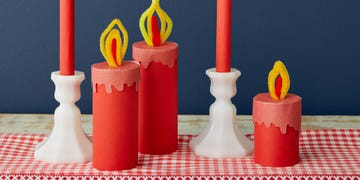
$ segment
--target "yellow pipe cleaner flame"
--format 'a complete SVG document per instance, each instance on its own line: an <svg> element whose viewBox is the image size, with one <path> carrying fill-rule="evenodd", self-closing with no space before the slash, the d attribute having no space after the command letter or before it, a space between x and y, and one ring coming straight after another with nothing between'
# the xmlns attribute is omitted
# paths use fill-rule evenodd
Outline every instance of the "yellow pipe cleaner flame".
<svg viewBox="0 0 360 180"><path fill-rule="evenodd" d="M128 35L127 31L119 19L114 19L103 32L101 35L100 40L100 50L106 61L110 67L116 67L120 66L126 53L128 44ZM116 42L116 50L114 53L112 47L113 45L113 40L117 41ZM123 39L122 41L121 35L122 33ZM113 54L116 53L115 57L114 58Z"/></svg>
<svg viewBox="0 0 360 180"><path fill-rule="evenodd" d="M273 99L278 100L279 100L279 97L276 95L275 88L276 90L275 86L276 78L280 75L282 79L282 84L281 88L280 99L284 99L286 96L290 87L290 79L286 66L279 60L275 62L275 63L272 70L269 72L268 79L268 87L270 95Z"/></svg>
<svg viewBox="0 0 360 180"><path fill-rule="evenodd" d="M156 12L160 20L160 27L161 25L160 32L161 44L162 44L167 40L170 35L172 30L173 24L171 19L167 14L160 6L160 0L152 0L152 3L150 7L142 14L140 18L139 23L140 30L145 41L148 45L149 46L154 46L153 42L152 41L152 33L151 29L152 26L151 19L155 12ZM146 23L146 28L145 26Z"/></svg>

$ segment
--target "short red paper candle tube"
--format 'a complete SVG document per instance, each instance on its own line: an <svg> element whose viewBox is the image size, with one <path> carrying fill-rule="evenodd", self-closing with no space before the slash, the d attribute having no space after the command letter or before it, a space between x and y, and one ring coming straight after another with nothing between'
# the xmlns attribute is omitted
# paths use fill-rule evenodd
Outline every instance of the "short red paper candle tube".
<svg viewBox="0 0 360 180"><path fill-rule="evenodd" d="M135 62L123 61L122 65L118 67L109 67L106 62L103 62L92 65L93 100L93 167L100 170L121 170L130 169L136 167L138 160L138 88L140 73L139 65Z"/></svg>
<svg viewBox="0 0 360 180"><path fill-rule="evenodd" d="M74 0L60 0L60 75L74 75L75 71L74 64Z"/></svg>
<svg viewBox="0 0 360 180"><path fill-rule="evenodd" d="M302 102L301 97L294 94L288 94L284 99L278 100L272 99L269 93L260 93L254 97L253 102L254 139L254 158L255 162L263 166L278 167L290 166L299 162L299 137L301 125L301 120Z"/></svg>
<svg viewBox="0 0 360 180"><path fill-rule="evenodd" d="M148 46L144 41L133 43L133 60L140 62L140 77L141 77L139 89L139 152L147 154L167 154L177 150L177 143L178 133L177 128L178 122L177 118L178 110L178 89L177 73L178 45L173 42L166 42L159 46L154 47Z"/></svg>

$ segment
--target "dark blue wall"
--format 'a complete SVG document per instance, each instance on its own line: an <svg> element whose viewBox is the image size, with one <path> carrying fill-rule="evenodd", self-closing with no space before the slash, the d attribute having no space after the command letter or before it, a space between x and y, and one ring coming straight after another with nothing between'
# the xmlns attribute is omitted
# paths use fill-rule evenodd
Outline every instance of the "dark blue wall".
<svg viewBox="0 0 360 180"><path fill-rule="evenodd" d="M278 0L233 0L233 33L232 66L240 70L242 75L237 82L238 93L233 100L238 109L238 114L251 114L252 97L258 93L267 91L267 75L275 60L280 59L286 64L292 80L290 91L303 97L303 114L360 114L360 82L359 78L360 58L360 1L356 0L341 1L337 0L306 0L300 1ZM0 113L52 113L58 104L53 97L54 86L50 78L50 72L58 70L58 36L59 2L54 0L1 0L0 8ZM179 114L207 114L209 106L214 99L209 92L209 81L204 71L215 66L215 30L216 0L162 0L161 5L174 20L174 29L169 39L177 42L180 46L179 69ZM99 35L112 19L117 17L122 20L130 35L130 43L143 39L138 29L138 21L140 14L150 5L150 0L76 0L76 69L86 73L86 79L82 85L82 97L78 104L83 113L91 113L91 96L90 65L104 60L98 49ZM126 59L131 59L131 47L126 54Z"/></svg>

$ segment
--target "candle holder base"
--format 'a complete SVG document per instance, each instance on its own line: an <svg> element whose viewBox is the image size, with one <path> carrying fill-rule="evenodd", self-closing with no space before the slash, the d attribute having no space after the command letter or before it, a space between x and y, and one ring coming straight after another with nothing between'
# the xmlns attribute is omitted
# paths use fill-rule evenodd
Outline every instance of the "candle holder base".
<svg viewBox="0 0 360 180"><path fill-rule="evenodd" d="M206 130L196 137L190 142L190 147L196 155L217 158L223 158L244 157L253 153L253 142L240 133L236 120L236 107L232 104L231 99L236 93L236 80L240 75L240 71L231 68L231 72L222 73L216 72L215 68L207 69L206 73L209 77L211 81L210 92L217 99L210 107L210 121Z"/></svg>
<svg viewBox="0 0 360 180"><path fill-rule="evenodd" d="M80 99L80 84L85 79L84 72L76 72L75 75L67 76L60 75L59 72L52 72L51 78L55 84L55 99L60 103L59 107L55 110L54 117L54 126L49 136L36 146L34 155L35 159L51 163L80 163L90 161L92 157L92 144L89 138L86 136L81 127L81 113L79 109L74 103Z"/></svg>

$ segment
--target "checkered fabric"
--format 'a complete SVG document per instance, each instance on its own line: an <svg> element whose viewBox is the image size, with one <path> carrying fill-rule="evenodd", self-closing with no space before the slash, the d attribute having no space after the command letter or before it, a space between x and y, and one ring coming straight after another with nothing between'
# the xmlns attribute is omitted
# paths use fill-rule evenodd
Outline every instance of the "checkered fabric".
<svg viewBox="0 0 360 180"><path fill-rule="evenodd" d="M229 180L236 180L240 179L247 180L265 180L292 179L307 180L338 179L355 180L360 179L360 130L305 130L301 132L300 145L300 153L301 159L300 163L292 167L276 168L263 167L254 163L253 159L253 155L245 158L221 159L214 159L195 156L191 151L188 144L192 136L186 135L179 136L179 144L177 152L167 155L139 155L139 166L133 170L119 171L99 171L93 168L91 162L80 164L50 164L38 161L33 158L34 146L44 139L45 135L13 134L0 134L0 179L85 179L89 180L94 179L158 180L220 180L224 179ZM250 134L248 138L254 138Z"/></svg>

